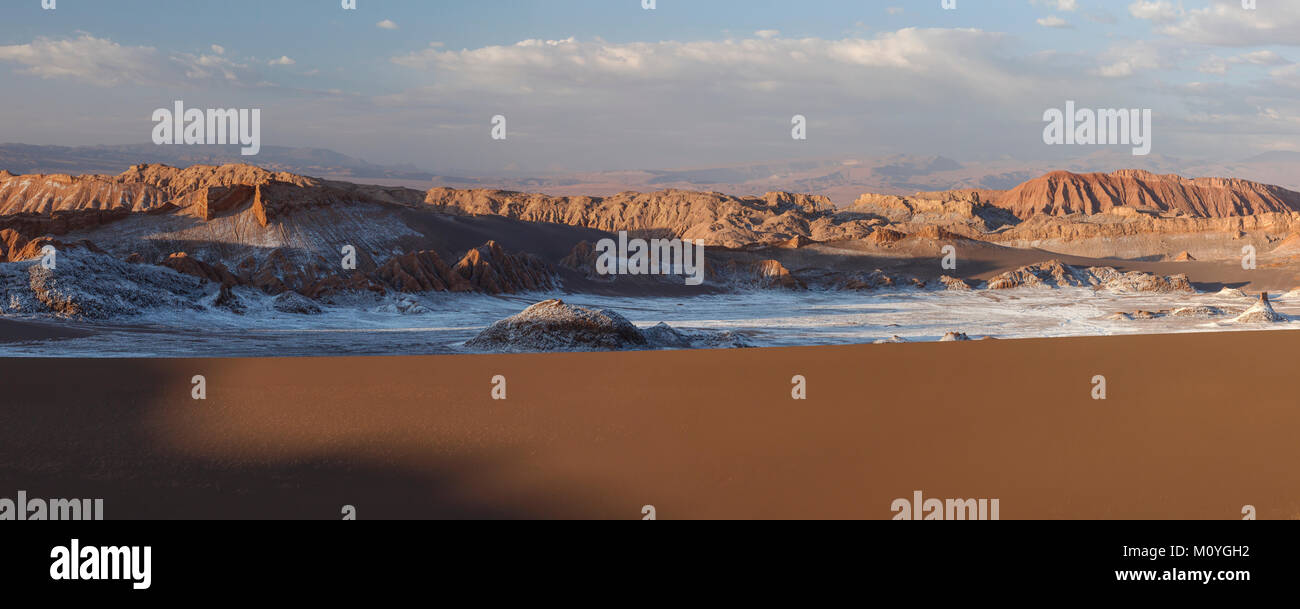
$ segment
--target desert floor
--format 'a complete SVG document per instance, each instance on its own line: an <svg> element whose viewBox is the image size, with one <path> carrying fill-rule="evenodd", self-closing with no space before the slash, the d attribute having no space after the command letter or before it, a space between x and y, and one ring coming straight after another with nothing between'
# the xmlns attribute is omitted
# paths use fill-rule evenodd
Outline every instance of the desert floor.
<svg viewBox="0 0 1300 609"><path fill-rule="evenodd" d="M704 351L347 358L219 359L0 359L0 494L105 499L106 518L340 518L343 505L356 506L358 518L642 518L642 506L654 505L658 518L891 518L890 502L920 489L927 498L1000 498L1001 518L1241 518L1242 505L1255 505L1260 518L1300 518L1300 417L1293 358L1300 334L1278 331ZM807 377L807 400L791 399L792 376ZM1108 400L1092 400L1093 375L1106 376ZM205 375L207 400L191 399L192 376ZM506 377L507 400L491 399L494 375Z"/></svg>

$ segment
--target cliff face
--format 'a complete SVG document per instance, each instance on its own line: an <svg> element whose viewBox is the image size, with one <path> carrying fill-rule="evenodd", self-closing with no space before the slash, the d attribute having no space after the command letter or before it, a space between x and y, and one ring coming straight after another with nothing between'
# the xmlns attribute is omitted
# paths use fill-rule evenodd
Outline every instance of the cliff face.
<svg viewBox="0 0 1300 609"><path fill-rule="evenodd" d="M116 176L88 175L75 177L61 174L37 175L0 175L0 216L31 214L46 216L85 214L92 211L140 213L145 212L161 213L179 210L206 220L234 210L251 207L264 227L276 214L348 201L360 201L409 205L419 203L419 191L326 181L282 172L270 172L251 165L196 166L180 169L163 165L137 165Z"/></svg>
<svg viewBox="0 0 1300 609"><path fill-rule="evenodd" d="M669 190L651 193L623 193L610 197L559 197L491 190L463 190L436 188L428 191L424 202L443 212L470 215L493 215L532 222L550 222L614 232L622 230L644 234L704 240L708 245L735 247L760 243L774 243L802 237L820 241L860 238L869 234L876 223L837 214L834 206L825 197L784 193L769 193L762 198L736 197L715 193Z"/></svg>
<svg viewBox="0 0 1300 609"><path fill-rule="evenodd" d="M456 264L449 267L429 245L440 240L439 235L425 235L402 221L400 210L422 210L426 214L437 214L421 205L422 191L348 184L267 171L249 165L199 166L181 169L158 165L140 165L117 176L0 175L0 262L26 260L39 255L42 245L66 246L50 236L74 234L98 242L119 259L154 264L228 288L247 286L271 294L294 292L318 298L342 291L384 292L459 291L499 294L552 288L552 267L527 253L513 253L494 242L479 246L442 247ZM340 249L346 245L354 247L357 267L344 269Z"/></svg>
<svg viewBox="0 0 1300 609"><path fill-rule="evenodd" d="M1123 207L1154 212L1212 218L1253 215L1262 213L1300 211L1300 194L1282 188L1239 179L1221 178L1185 178L1174 175L1160 175L1138 170L1123 170L1112 173L1076 174L1064 171L1053 172L1021 184L998 198L996 204L1023 219L1041 214L1058 216L1075 213L1092 214L1104 213L1114 208Z"/></svg>

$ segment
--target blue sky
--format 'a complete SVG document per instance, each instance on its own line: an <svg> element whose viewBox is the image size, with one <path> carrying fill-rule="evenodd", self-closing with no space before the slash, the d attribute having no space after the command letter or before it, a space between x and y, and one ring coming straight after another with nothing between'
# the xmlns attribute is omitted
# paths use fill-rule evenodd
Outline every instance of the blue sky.
<svg viewBox="0 0 1300 609"><path fill-rule="evenodd" d="M957 10L942 10L939 0L657 0L656 10L642 10L640 0L358 0L357 11L343 11L336 0L58 0L55 11L41 10L40 0L8 0L0 23L0 141L68 145L148 142L150 111L181 98L193 107L262 107L265 145L321 146L382 163L403 162L440 172L565 171L705 166L784 158L900 154L1033 158L1094 153L1041 146L1041 113L1070 99L1091 107L1152 108L1157 119L1156 154L1201 158L1294 148L1299 129L1300 2L1260 1L1256 11L1242 11L1238 0L957 0ZM790 147L788 132L792 114L808 116L811 137L800 147ZM508 142L487 139L488 119L500 113L512 121Z"/></svg>

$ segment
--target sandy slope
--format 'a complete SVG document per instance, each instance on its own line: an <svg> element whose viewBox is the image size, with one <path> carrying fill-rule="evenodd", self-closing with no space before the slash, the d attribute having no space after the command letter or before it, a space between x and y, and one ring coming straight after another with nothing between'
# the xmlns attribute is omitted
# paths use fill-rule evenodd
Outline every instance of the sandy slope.
<svg viewBox="0 0 1300 609"><path fill-rule="evenodd" d="M1293 440L1300 417L1294 403L1292 352L1300 336L1287 332L1269 332L784 349L541 355L227 360L0 360L0 486L50 496L105 497L107 517L338 518L342 504L356 505L360 517L582 517L639 519L643 505L654 504L660 518L890 518L889 502L919 489L931 497L1000 498L1002 518L1239 518L1242 504L1256 505L1260 518L1300 518L1300 445ZM193 374L207 375L208 401L191 401L189 381ZM790 400L791 375L808 377L808 401ZM492 376L508 377L508 401L490 400ZM1091 400L1091 378L1107 375L1109 400Z"/></svg>

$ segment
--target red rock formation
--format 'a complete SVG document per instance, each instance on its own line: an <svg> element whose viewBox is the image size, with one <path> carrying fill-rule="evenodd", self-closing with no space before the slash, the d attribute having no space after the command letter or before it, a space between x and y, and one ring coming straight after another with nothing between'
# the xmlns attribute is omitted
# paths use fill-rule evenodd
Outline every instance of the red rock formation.
<svg viewBox="0 0 1300 609"><path fill-rule="evenodd" d="M224 264L219 263L212 265L192 257L184 252L177 252L172 254L160 264L178 272L198 277L227 287L245 284L241 280L228 270Z"/></svg>
<svg viewBox="0 0 1300 609"><path fill-rule="evenodd" d="M88 240L70 243L60 241L48 236L43 236L30 239L18 232L11 229L0 229L0 262L15 262L40 257L45 246L53 246L60 251L70 248L83 248L98 253L104 253L104 251Z"/></svg>
<svg viewBox="0 0 1300 609"><path fill-rule="evenodd" d="M1181 213L1196 217L1215 218L1252 215L1263 213L1300 211L1300 194L1282 188L1239 179L1219 178L1185 178L1174 175L1159 175L1139 170L1123 170L1108 174L1099 173L1077 174L1065 171L1056 171L1026 182L1007 192L996 201L996 205L1009 210L1020 218L1028 218L1037 214L1064 215L1075 213L1094 214L1106 212L1113 208L1124 207L1161 213Z"/></svg>
<svg viewBox="0 0 1300 609"><path fill-rule="evenodd" d="M253 206L257 218L265 227L276 215L314 206L361 201L415 205L424 195L419 191L327 181L281 172L272 172L250 165L196 166L180 169L162 165L136 165L117 176L89 175L75 177L61 174L42 175L0 176L0 215L31 214L46 216L69 212L112 211L141 213L180 209L206 220L247 205Z"/></svg>
<svg viewBox="0 0 1300 609"><path fill-rule="evenodd" d="M386 284L402 292L413 293L431 291L442 291L465 292L471 290L470 284L457 275L453 275L450 268L441 259L435 251L418 251L394 257L381 266L376 272L377 277Z"/></svg>
<svg viewBox="0 0 1300 609"><path fill-rule="evenodd" d="M561 266L585 273L589 277L596 276L596 266L599 256L595 251L594 245L588 241L582 241L576 244L568 255L559 262Z"/></svg>
<svg viewBox="0 0 1300 609"><path fill-rule="evenodd" d="M453 267L446 265L435 251L414 252L391 258L374 273L379 281L402 292L446 291L451 292L479 292L491 294L516 293L525 291L549 289L554 287L552 270L538 258L524 253L514 254L505 252L495 241L489 241L485 245L472 249Z"/></svg>
<svg viewBox="0 0 1300 609"><path fill-rule="evenodd" d="M613 232L623 230L644 234L668 235L685 239L703 239L707 245L738 247L758 243L780 243L801 236L820 241L859 238L867 235L875 224L862 219L838 217L831 202L823 197L785 193L768 193L764 198L736 197L715 193L668 190L651 193L626 192L610 197L562 197L491 190L459 190L447 188L435 188L428 191L424 202L444 212L473 215L495 215L527 221L559 223Z"/></svg>
<svg viewBox="0 0 1300 609"><path fill-rule="evenodd" d="M494 294L546 289L553 287L552 279L553 273L543 261L528 253L508 254L494 241L489 241L484 245L471 250L457 263L452 272L462 278L474 290Z"/></svg>

